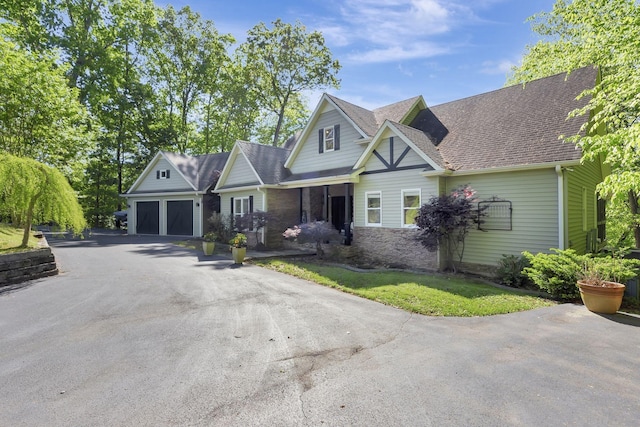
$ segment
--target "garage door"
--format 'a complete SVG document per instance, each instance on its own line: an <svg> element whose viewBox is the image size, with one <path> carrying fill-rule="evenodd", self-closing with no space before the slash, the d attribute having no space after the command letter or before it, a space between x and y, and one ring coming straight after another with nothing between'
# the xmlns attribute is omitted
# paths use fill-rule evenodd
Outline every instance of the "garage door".
<svg viewBox="0 0 640 427"><path fill-rule="evenodd" d="M151 202L136 202L136 233L141 234L159 234L159 201L155 201Z"/></svg>
<svg viewBox="0 0 640 427"><path fill-rule="evenodd" d="M193 201L188 200L186 201L167 201L167 235L184 235L193 236Z"/></svg>

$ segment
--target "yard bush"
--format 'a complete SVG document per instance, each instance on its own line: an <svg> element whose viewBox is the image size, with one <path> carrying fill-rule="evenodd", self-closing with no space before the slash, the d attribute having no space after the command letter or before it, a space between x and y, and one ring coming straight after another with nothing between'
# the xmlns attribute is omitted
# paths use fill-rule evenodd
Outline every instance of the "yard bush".
<svg viewBox="0 0 640 427"><path fill-rule="evenodd" d="M526 251L522 253L530 263L529 267L524 268L524 274L530 278L539 288L547 292L554 297L559 299L568 301L577 299L579 296L579 290L576 285L579 276L578 275L588 257L584 255L579 255L572 249L565 250L551 249L554 253L549 254L545 253L539 253L534 255Z"/></svg>
<svg viewBox="0 0 640 427"><path fill-rule="evenodd" d="M637 260L623 259L607 256L580 255L570 249L566 250L552 249L553 254L540 253L533 255L527 251L522 254L527 258L531 265L523 270L526 275L541 289L562 300L574 300L579 298L579 290L576 284L582 276L585 269L596 271L604 278L610 278L623 284L638 274L637 270L639 266Z"/></svg>
<svg viewBox="0 0 640 427"><path fill-rule="evenodd" d="M526 287L531 284L531 282L526 274L524 274L524 268L529 267L530 264L527 258L523 255L503 255L499 262L498 268L496 272L496 278L500 283L510 287L521 288Z"/></svg>

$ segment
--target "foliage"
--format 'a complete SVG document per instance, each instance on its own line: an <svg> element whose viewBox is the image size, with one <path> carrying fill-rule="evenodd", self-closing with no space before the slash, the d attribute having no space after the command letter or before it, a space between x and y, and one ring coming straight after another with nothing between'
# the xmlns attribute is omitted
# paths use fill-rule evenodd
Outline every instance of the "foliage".
<svg viewBox="0 0 640 427"><path fill-rule="evenodd" d="M431 197L428 202L420 207L416 220L416 224L419 229L419 233L416 238L427 250L433 252L442 247L445 251L449 268L455 272L462 261L464 255L465 241L467 235L472 226L481 220L483 213L477 206L474 197L475 191L467 185L456 188L449 194ZM457 255L457 262L454 260Z"/></svg>
<svg viewBox="0 0 640 427"><path fill-rule="evenodd" d="M524 273L541 289L547 292L551 295L562 300L574 300L579 297L578 289L576 285L578 279L578 275L586 258L584 255L579 255L572 249L565 250L551 249L554 253L549 254L545 253L539 253L534 255L526 251L522 254L527 258L531 265L524 269Z"/></svg>
<svg viewBox="0 0 640 427"><path fill-rule="evenodd" d="M499 283L509 286L519 288L527 287L529 283L528 277L523 273L523 269L530 266L528 259L522 255L503 255L499 262L496 273L496 277Z"/></svg>
<svg viewBox="0 0 640 427"><path fill-rule="evenodd" d="M590 114L591 120L580 130L584 133L569 138L583 150L583 161L600 159L611 166L612 171L597 188L600 194L610 199L613 205L626 205L630 212L629 216L617 218L626 220L626 227L632 230L636 247L640 247L640 158L637 154L640 144L640 103L637 95L640 90L640 43L637 30L640 26L640 4L634 0L558 0L551 11L538 14L531 18L533 22L533 30L544 38L536 44L528 47L521 66L515 68L508 82L516 83L563 72L570 72L584 66L595 65L599 67L601 78L593 89L585 91L584 95L589 96L586 106L571 113L572 116Z"/></svg>
<svg viewBox="0 0 640 427"><path fill-rule="evenodd" d="M49 53L37 54L22 50L16 44L6 41L0 34L0 114L0 147L1 151L21 157L29 157L54 166L64 171L68 176L72 176L76 165L86 156L90 136L86 130L87 111L78 101L78 91L68 86L64 73L65 69L56 64L58 57Z"/></svg>
<svg viewBox="0 0 640 427"><path fill-rule="evenodd" d="M573 300L579 297L579 292L576 285L578 280L582 279L595 280L618 281L624 282L637 275L637 270L640 264L637 260L615 258L607 255L603 256L580 255L571 249L566 250L552 249L552 254L540 253L533 255L527 251L522 254L528 259L531 265L524 269L524 273L540 288L557 298L564 300Z"/></svg>
<svg viewBox="0 0 640 427"><path fill-rule="evenodd" d="M231 239L234 234L232 230L232 217L219 213L215 212L208 218L209 230L219 236L221 241L227 241Z"/></svg>
<svg viewBox="0 0 640 427"><path fill-rule="evenodd" d="M326 47L322 33L315 31L308 33L305 26L298 21L294 26L277 19L269 29L263 22L249 30L247 40L238 47L237 60L243 63L249 74L253 92L264 110L275 117L275 125L272 129L272 144L276 146L281 145L290 135L282 135L282 128L287 126L285 122L286 118L297 120L296 114L290 117L292 103L299 101L299 97L302 91L330 87L338 88L339 82L336 75L340 68L339 62L333 59L330 50Z"/></svg>
<svg viewBox="0 0 640 427"><path fill-rule="evenodd" d="M300 261L292 259L282 260L273 259L269 260L253 260L256 264L375 301L413 312L431 316L484 316L515 312L553 305L553 302L541 298L519 294L515 291L506 290L465 278L441 276L394 271L356 272L340 267Z"/></svg>
<svg viewBox="0 0 640 427"><path fill-rule="evenodd" d="M218 237L216 233L210 232L206 233L205 233L203 237L203 240L207 242L214 242L216 241Z"/></svg>
<svg viewBox="0 0 640 427"><path fill-rule="evenodd" d="M608 256L600 256L594 258L586 257L583 263L582 268L578 273L579 279L593 285L597 285L604 286L604 282L616 282L625 284L629 280L637 276L640 265L640 260L632 259L625 259Z"/></svg>
<svg viewBox="0 0 640 427"><path fill-rule="evenodd" d="M78 234L87 226L75 193L60 171L31 159L18 157L8 154L0 154L0 213L11 218L13 224L24 229L21 247L27 247L31 226L34 221L41 222L55 222L63 228L70 228L74 233Z"/></svg>
<svg viewBox="0 0 640 427"><path fill-rule="evenodd" d="M316 222L305 223L289 228L283 232L283 237L288 240L294 240L300 243L316 243L316 253L318 257L324 257L324 251L322 247L323 242L337 241L340 237L339 232L329 222L319 221L314 221Z"/></svg>
<svg viewBox="0 0 640 427"><path fill-rule="evenodd" d="M239 248L246 247L247 245L247 236L242 233L238 233L229 241L229 245L233 247Z"/></svg>

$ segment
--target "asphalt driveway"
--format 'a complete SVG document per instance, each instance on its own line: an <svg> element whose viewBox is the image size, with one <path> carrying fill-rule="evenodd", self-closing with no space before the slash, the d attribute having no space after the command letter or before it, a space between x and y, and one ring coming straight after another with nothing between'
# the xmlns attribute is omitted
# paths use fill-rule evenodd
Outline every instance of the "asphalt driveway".
<svg viewBox="0 0 640 427"><path fill-rule="evenodd" d="M577 305L564 305L527 312L484 318L432 318L409 313L250 265L233 267L229 258L205 258L168 240L98 234L82 241L49 239L63 274L0 295L0 426L162 426L166 425L363 426L467 426L520 425L637 426L640 419L640 318L626 315L599 316Z"/></svg>

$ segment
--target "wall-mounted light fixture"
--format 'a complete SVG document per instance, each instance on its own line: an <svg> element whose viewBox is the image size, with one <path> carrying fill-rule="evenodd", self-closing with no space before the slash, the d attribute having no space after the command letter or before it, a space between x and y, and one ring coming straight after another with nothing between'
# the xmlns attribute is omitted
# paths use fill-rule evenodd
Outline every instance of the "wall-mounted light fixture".
<svg viewBox="0 0 640 427"><path fill-rule="evenodd" d="M200 203L198 202L196 202L196 207L199 207L200 205Z"/></svg>

